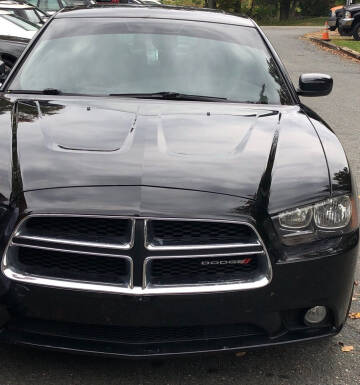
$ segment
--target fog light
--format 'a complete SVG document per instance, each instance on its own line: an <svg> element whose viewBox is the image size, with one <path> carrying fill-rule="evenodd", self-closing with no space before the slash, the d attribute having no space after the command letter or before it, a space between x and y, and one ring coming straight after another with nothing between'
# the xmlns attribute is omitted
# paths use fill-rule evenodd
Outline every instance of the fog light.
<svg viewBox="0 0 360 385"><path fill-rule="evenodd" d="M305 324L306 324L310 326L314 326L324 321L327 315L327 308L323 306L316 306L312 308L311 308L305 313L304 320Z"/></svg>

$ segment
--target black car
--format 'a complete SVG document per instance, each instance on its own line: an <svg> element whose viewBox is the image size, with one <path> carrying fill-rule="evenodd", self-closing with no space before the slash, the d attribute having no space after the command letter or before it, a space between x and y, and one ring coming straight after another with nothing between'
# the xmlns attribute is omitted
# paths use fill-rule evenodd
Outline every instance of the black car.
<svg viewBox="0 0 360 385"><path fill-rule="evenodd" d="M344 36L353 36L355 40L360 40L360 3L356 3L351 5L344 8L340 15L339 28L339 33Z"/></svg>
<svg viewBox="0 0 360 385"><path fill-rule="evenodd" d="M3 84L0 95L0 246L2 253L0 340L54 349L137 357L247 349L334 336L345 324L352 296L359 237L356 186L344 151L335 134L319 116L301 103L298 96L320 96L330 94L333 85L330 75L302 74L297 92L276 53L258 26L251 19L207 11L169 7L117 6L60 11L34 38Z"/></svg>
<svg viewBox="0 0 360 385"><path fill-rule="evenodd" d="M0 36L0 60L2 60L8 68L12 68L19 57L23 51L26 47L30 40L30 39L23 38L10 36Z"/></svg>

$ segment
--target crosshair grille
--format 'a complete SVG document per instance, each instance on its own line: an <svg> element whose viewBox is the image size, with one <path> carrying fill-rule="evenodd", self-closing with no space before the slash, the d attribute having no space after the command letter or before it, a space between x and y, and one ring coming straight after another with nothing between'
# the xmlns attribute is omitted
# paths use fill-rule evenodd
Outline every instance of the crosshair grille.
<svg viewBox="0 0 360 385"><path fill-rule="evenodd" d="M135 218L38 214L28 216L19 223L12 236L3 259L3 272L8 278L33 284L138 295L149 294L163 294L238 290L261 287L269 283L272 277L270 260L256 229L247 223L231 223L218 221L148 218Z"/></svg>

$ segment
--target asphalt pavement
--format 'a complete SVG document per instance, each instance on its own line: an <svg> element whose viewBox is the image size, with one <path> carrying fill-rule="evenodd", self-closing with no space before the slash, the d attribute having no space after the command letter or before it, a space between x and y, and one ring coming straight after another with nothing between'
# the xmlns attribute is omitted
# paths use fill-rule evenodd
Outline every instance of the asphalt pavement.
<svg viewBox="0 0 360 385"><path fill-rule="evenodd" d="M349 320L341 334L331 339L308 343L252 351L240 357L228 353L210 356L179 358L160 361L136 361L72 355L61 353L42 351L13 346L0 346L0 385L18 385L22 384L77 385L83 384L106 385L132 385L195 384L218 385L222 384L263 385L337 385L344 384L349 385L360 384L360 320ZM334 91L330 96L321 98L307 98L304 102L317 111L333 128L339 136L348 154L354 172L360 186L360 159L359 155L360 135L360 64L322 50L299 37L314 29L308 28L280 27L270 27L264 29L285 63L295 83L302 72L320 72L332 74L335 82ZM360 311L360 286L357 286L352 311ZM354 351L346 353L341 351L340 343L354 346ZM356 279L360 280L359 268Z"/></svg>

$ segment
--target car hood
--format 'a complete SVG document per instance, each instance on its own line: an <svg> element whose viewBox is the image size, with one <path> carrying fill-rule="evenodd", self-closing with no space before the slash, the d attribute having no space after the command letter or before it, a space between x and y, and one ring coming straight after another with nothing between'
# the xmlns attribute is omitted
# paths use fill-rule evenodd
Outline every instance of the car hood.
<svg viewBox="0 0 360 385"><path fill-rule="evenodd" d="M296 106L259 106L219 103L127 100L115 98L83 98L73 99L56 97L56 100L42 100L29 98L17 100L15 125L13 133L13 175L18 175L19 190L26 191L67 187L94 186L148 186L225 194L254 200L261 199L269 204L273 211L297 203L301 203L327 196L329 192L329 182L327 166L321 143L307 116Z"/></svg>
<svg viewBox="0 0 360 385"><path fill-rule="evenodd" d="M348 6L343 7L346 9L344 10L351 11L355 11L360 10L360 5L359 3L355 3L357 4L353 4Z"/></svg>

